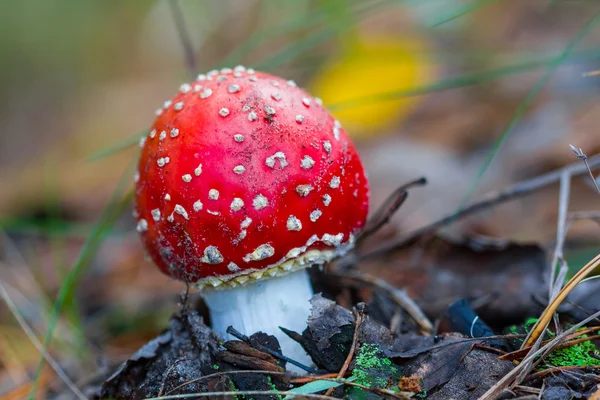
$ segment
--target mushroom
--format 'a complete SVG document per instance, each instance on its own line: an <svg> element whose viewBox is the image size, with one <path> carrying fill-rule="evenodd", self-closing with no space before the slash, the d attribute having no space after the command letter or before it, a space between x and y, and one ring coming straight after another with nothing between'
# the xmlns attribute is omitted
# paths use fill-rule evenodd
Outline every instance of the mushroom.
<svg viewBox="0 0 600 400"><path fill-rule="evenodd" d="M135 201L138 231L149 254L161 271L170 276L198 287L210 311L212 328L225 337L229 324L246 335L261 331L278 337L283 354L303 363L309 360L303 349L279 330L279 326L302 332L311 311L309 301L313 293L306 268L326 263L348 251L353 245L355 235L364 226L368 211L369 189L363 166L354 146L341 126L321 104L291 81L242 67L199 75L195 83L182 85L179 93L156 112L157 117L148 136L141 142L142 150L138 168Z"/></svg>

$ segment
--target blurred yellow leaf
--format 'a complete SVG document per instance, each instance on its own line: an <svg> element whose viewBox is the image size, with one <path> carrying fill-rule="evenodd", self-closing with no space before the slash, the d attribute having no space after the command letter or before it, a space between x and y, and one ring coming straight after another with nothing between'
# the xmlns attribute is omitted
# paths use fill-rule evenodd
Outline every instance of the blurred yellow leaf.
<svg viewBox="0 0 600 400"><path fill-rule="evenodd" d="M329 105L347 102L365 97L396 91L407 90L425 85L434 78L434 67L428 56L428 44L416 38L383 36L373 36L367 37L353 36L352 42L346 44L345 51L337 58L329 62L315 77L311 86L311 91ZM334 112L335 116L341 121L351 136L358 137L366 137L376 134L398 122L409 113L415 104L419 101L419 97L412 98L408 97L394 100L371 101L367 104L354 105Z"/></svg>

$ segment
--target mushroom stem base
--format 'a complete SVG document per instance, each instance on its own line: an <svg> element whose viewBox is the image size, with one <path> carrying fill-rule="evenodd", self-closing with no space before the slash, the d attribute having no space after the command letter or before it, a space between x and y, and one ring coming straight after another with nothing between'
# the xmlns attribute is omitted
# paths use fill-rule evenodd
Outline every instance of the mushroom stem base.
<svg viewBox="0 0 600 400"><path fill-rule="evenodd" d="M266 279L226 290L207 290L202 293L211 314L212 328L226 340L236 339L225 332L230 325L242 333L249 336L259 331L275 336L278 340L284 355L305 365L311 365L312 361L301 346L286 335L280 330L279 326L301 333L306 328L311 309L309 301L313 295L313 290L306 269L301 269L280 277ZM287 363L287 369L294 372L304 372Z"/></svg>

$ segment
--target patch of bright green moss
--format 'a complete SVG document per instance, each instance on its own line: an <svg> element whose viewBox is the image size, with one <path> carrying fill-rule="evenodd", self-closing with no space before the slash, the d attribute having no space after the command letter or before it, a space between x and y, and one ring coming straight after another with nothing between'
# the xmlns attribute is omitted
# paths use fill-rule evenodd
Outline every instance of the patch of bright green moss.
<svg viewBox="0 0 600 400"><path fill-rule="evenodd" d="M600 365L600 360L591 356L590 353L600 355L596 347L593 343L587 341L566 348L553 350L552 352L545 357L544 361L551 366L563 367L561 366L596 366ZM582 337L586 337L588 335L582 335Z"/></svg>
<svg viewBox="0 0 600 400"><path fill-rule="evenodd" d="M397 390L396 384L400 377L399 368L388 358L382 356L378 346L373 344L363 344L360 349L355 359L355 365L352 375L355 383L373 388L374 387L393 390ZM347 394L354 399L367 399L373 395L360 388L353 387L349 387Z"/></svg>
<svg viewBox="0 0 600 400"><path fill-rule="evenodd" d="M538 322L539 318L535 317L529 317L531 318L527 318L524 323L523 326L528 329L528 331Z"/></svg>
<svg viewBox="0 0 600 400"><path fill-rule="evenodd" d="M570 366L596 366L600 365L600 360L591 356L590 353L600 355L595 345L588 341L571 346L566 348L554 350L544 357L544 361L547 366L559 367ZM538 320L538 318L529 318L520 326L512 326L508 328L508 332L516 334L523 333L529 333ZM550 331L546 331L544 339L551 339L555 337L555 333ZM540 369L544 369L544 365L540 365ZM579 337L587 337L585 334Z"/></svg>

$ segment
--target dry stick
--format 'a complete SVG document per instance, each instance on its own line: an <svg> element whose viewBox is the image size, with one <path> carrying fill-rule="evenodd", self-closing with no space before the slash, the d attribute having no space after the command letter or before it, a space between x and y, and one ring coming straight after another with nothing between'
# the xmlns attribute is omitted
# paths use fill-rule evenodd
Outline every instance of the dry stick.
<svg viewBox="0 0 600 400"><path fill-rule="evenodd" d="M586 167L588 172L597 191L600 195L600 188L596 179L593 174L591 169L588 163L588 159L587 155L583 152L581 148L577 148L573 145L569 144L570 147L576 155L578 159L581 159Z"/></svg>
<svg viewBox="0 0 600 400"><path fill-rule="evenodd" d="M0 295L6 303L14 317L28 338L41 354L46 361L69 388L74 393L77 398L84 400L87 398L67 375L57 362L44 348L29 325L27 323L20 314L16 306L10 297L3 284L0 280Z"/></svg>
<svg viewBox="0 0 600 400"><path fill-rule="evenodd" d="M355 318L355 328L353 336L353 339L350 350L346 359L344 363L337 376L338 379L343 378L351 362L355 352L357 343L359 330L363 320L364 303L359 304L360 308L354 310ZM336 388L331 388L326 391L325 395L330 396Z"/></svg>
<svg viewBox="0 0 600 400"><path fill-rule="evenodd" d="M408 190L416 186L424 186L427 182L426 178L422 177L399 187L391 193L382 205L368 221L365 226L356 239L354 247L359 248L363 240L367 238L380 229L384 225L389 222L391 218L398 209L405 201L408 195Z"/></svg>
<svg viewBox="0 0 600 400"><path fill-rule="evenodd" d="M600 220L600 211L576 211L578 212L573 212L569 213L569 222L572 222L576 220L584 219L597 220L595 221Z"/></svg>
<svg viewBox="0 0 600 400"><path fill-rule="evenodd" d="M581 311L587 314L587 315L591 315L591 311L588 310L578 304L574 303L570 301L565 301L565 303L577 308ZM596 278L596 279L600 278L600 276L596 276L588 279L586 281ZM596 322L600 322L600 319L596 319Z"/></svg>
<svg viewBox="0 0 600 400"><path fill-rule="evenodd" d="M169 3L174 23L182 46L184 51L187 66L193 78L198 74L194 51L191 39L180 4L179 4L178 0L170 0Z"/></svg>
<svg viewBox="0 0 600 400"><path fill-rule="evenodd" d="M513 388L516 390L526 393L534 394L537 395L542 393L541 389L537 388L534 388L520 385L517 385Z"/></svg>
<svg viewBox="0 0 600 400"><path fill-rule="evenodd" d="M552 261L550 265L551 270L549 286L549 302L551 302L556 296L563 283L555 279L556 267L559 262L561 262L561 268L564 268L563 259L563 249L566 236L566 225L568 208L570 191L570 174L566 171L562 171L560 179L559 208L558 212L557 231L557 238Z"/></svg>
<svg viewBox="0 0 600 400"><path fill-rule="evenodd" d="M543 378L548 375L552 375L557 372L575 370L581 369L588 368L595 371L600 371L600 366L580 366L576 365L574 366L570 366L554 367L543 370L532 374L527 377L526 382L532 383L541 378Z"/></svg>
<svg viewBox="0 0 600 400"><path fill-rule="evenodd" d="M397 288L381 279L374 277L374 276L355 271L346 271L342 273L332 272L330 276L342 278L347 278L372 285L386 293L389 297L401 307L418 323L421 328L427 332L433 332L433 325L425 315L418 305L410 298L404 290Z"/></svg>
<svg viewBox="0 0 600 400"><path fill-rule="evenodd" d="M559 203L558 208L557 233L557 238L552 261L550 265L549 296L549 304L555 298L562 287L568 271L568 265L564 259L563 250L567 232L567 219L570 191L571 175L566 171L562 171L560 178ZM558 334L560 326L557 313L554 313L553 317L555 324L555 330ZM560 266L559 276L555 278L556 269L559 264Z"/></svg>
<svg viewBox="0 0 600 400"><path fill-rule="evenodd" d="M568 172L571 177L579 176L588 173L588 169L593 170L600 167L600 154L592 157L587 158L587 166L577 162L564 167L536 177L516 183L500 191L491 192L478 201L469 205L455 213L449 215L424 227L415 230L391 242L360 256L361 260L373 258L388 254L394 250L400 248L425 234L432 232L442 227L453 223L460 219L496 205L521 197L528 195L542 188L559 181L563 171Z"/></svg>
<svg viewBox="0 0 600 400"><path fill-rule="evenodd" d="M551 350L553 347L565 337L596 318L600 317L600 310L559 335L547 344L535 352L530 352L528 356L523 360L524 361L512 370L501 379L477 400L493 400L497 398L503 390L509 386L515 379L518 374L529 371L532 364L536 358L549 349Z"/></svg>

